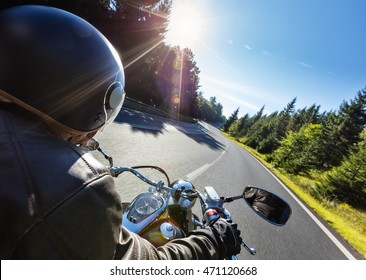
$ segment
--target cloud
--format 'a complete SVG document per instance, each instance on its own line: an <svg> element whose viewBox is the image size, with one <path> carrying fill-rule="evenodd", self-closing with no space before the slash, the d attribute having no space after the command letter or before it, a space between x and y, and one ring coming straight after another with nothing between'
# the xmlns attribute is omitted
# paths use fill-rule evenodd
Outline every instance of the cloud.
<svg viewBox="0 0 366 280"><path fill-rule="evenodd" d="M229 99L234 101L234 96L238 94L244 98L244 95L248 99L255 100L253 99L258 99L263 101L263 103L269 102L273 102L281 105L283 101L280 101L277 96L272 93L273 92L268 93L264 92L256 87L245 85L241 83L233 82L221 79L218 79L200 74L200 80L205 89L205 92L214 92L212 91L218 92L221 96L224 93L222 92L231 93ZM255 110L259 110L259 107L249 103L245 101L238 101L241 99L235 99L238 103L242 103L247 107Z"/></svg>
<svg viewBox="0 0 366 280"><path fill-rule="evenodd" d="M230 100L236 104L245 108L246 108L250 109L254 111L258 111L260 108L257 106L243 99L243 96L242 98L238 98L234 96L231 94L229 94L224 91L217 89L213 89L212 88L211 93L217 94L216 95L224 97L226 99Z"/></svg>
<svg viewBox="0 0 366 280"><path fill-rule="evenodd" d="M228 44L232 45L234 42L232 39L228 39L226 40Z"/></svg>
<svg viewBox="0 0 366 280"><path fill-rule="evenodd" d="M264 103L269 101L269 100L278 101L277 99L273 100L273 97L270 95L264 94L256 88L251 86L247 86L237 83L220 79L216 79L203 75L202 74L201 81L205 87L205 92L222 97L233 102L238 105L256 112L261 108L246 100L251 100L259 98L261 101L262 99Z"/></svg>
<svg viewBox="0 0 366 280"><path fill-rule="evenodd" d="M248 50L252 50L252 49L249 45L245 44L244 47Z"/></svg>
<svg viewBox="0 0 366 280"><path fill-rule="evenodd" d="M201 75L201 81L206 82L210 84L215 86L215 88L219 87L231 91L239 92L255 96L259 96L257 92L255 92L255 88L249 86L245 86L241 84L237 83L232 83L234 82L228 81L220 80L209 77L205 75Z"/></svg>
<svg viewBox="0 0 366 280"><path fill-rule="evenodd" d="M307 68L315 68L311 65L300 61L293 60L288 58L284 56L277 56L275 55L273 56L282 60L297 64ZM261 53L264 55L271 55L273 54L267 51L263 50Z"/></svg>
<svg viewBox="0 0 366 280"><path fill-rule="evenodd" d="M302 62L295 62L302 66L309 68L313 68L314 67L310 65Z"/></svg>
<svg viewBox="0 0 366 280"><path fill-rule="evenodd" d="M286 57L283 56L279 57L283 60L298 64L299 65L309 68L315 68L312 65L302 62L286 58Z"/></svg>

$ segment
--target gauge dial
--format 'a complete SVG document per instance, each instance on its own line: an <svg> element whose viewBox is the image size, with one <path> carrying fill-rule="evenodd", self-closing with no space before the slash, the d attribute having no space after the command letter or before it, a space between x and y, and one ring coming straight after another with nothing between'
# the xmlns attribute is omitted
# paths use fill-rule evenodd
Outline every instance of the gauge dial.
<svg viewBox="0 0 366 280"><path fill-rule="evenodd" d="M142 196L136 201L134 206L138 214L139 213L141 215L150 215L159 209L162 205L162 203L161 198L155 195L145 195L147 196Z"/></svg>

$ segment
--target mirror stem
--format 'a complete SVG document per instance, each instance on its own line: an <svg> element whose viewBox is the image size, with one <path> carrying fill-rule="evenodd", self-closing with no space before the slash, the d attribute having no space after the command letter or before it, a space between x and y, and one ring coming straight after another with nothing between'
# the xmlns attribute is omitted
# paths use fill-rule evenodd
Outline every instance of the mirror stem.
<svg viewBox="0 0 366 280"><path fill-rule="evenodd" d="M243 195L239 195L239 196L228 197L224 199L224 202L231 202L235 200L242 199L243 197Z"/></svg>
<svg viewBox="0 0 366 280"><path fill-rule="evenodd" d="M106 159L108 160L110 167L113 167L113 158L111 157L107 154L99 147L97 149L105 158Z"/></svg>

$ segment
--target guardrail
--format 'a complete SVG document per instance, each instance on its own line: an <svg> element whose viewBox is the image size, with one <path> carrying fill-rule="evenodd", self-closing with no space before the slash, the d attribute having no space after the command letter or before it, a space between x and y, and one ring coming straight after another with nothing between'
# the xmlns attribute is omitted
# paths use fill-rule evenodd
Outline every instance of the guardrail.
<svg viewBox="0 0 366 280"><path fill-rule="evenodd" d="M164 111L131 98L127 97L126 96L123 106L124 107L134 110L158 116L175 120L177 120L177 117L170 114ZM180 121L192 123L196 123L198 119L194 119L190 117L188 117L184 115L180 115L179 120Z"/></svg>
<svg viewBox="0 0 366 280"><path fill-rule="evenodd" d="M158 116L172 119L176 120L176 117L171 115L168 113L152 106L150 106L144 103L133 99L128 97L126 97L124 102L123 107L146 113Z"/></svg>

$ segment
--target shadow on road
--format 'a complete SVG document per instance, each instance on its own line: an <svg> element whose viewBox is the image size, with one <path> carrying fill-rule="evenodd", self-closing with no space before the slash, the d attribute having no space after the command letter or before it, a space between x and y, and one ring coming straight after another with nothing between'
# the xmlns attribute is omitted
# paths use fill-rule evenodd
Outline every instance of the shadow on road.
<svg viewBox="0 0 366 280"><path fill-rule="evenodd" d="M120 123L124 123L130 125L133 132L141 131L145 133L152 134L155 136L157 136L165 131L166 131L164 122L156 119L157 117L136 111L133 111L128 109L122 108L120 112L117 116L114 122ZM165 120L164 117L160 119Z"/></svg>
<svg viewBox="0 0 366 280"><path fill-rule="evenodd" d="M116 118L114 122L120 123L124 123L130 125L132 132L141 132L153 135L157 137L161 134L169 132L167 128L169 126L171 126L200 144L206 145L212 149L217 150L225 150L225 145L218 141L213 137L211 132L199 123L189 123L181 122L165 118L155 116L140 112L122 108L122 109Z"/></svg>
<svg viewBox="0 0 366 280"><path fill-rule="evenodd" d="M209 146L211 149L218 150L224 150L226 146L222 143L216 140L212 135L212 133L199 123L196 124L194 124L196 130L192 131L191 131L184 129L183 130L181 126L175 126L178 130L186 135L200 144Z"/></svg>

